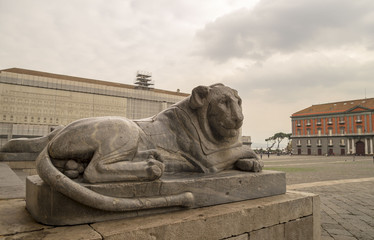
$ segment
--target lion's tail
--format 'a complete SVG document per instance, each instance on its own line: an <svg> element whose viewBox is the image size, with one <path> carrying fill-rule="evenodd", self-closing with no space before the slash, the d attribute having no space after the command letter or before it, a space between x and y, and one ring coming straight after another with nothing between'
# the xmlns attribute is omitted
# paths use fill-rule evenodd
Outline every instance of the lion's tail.
<svg viewBox="0 0 374 240"><path fill-rule="evenodd" d="M12 139L5 144L0 150L0 152L9 152L20 153L24 152L33 153L38 153L42 151L47 145L49 141L63 129L63 126L60 126L56 127L54 131L53 131L47 135L41 137L33 138L18 138Z"/></svg>
<svg viewBox="0 0 374 240"><path fill-rule="evenodd" d="M174 195L154 197L144 198L119 198L102 195L87 188L75 182L66 176L57 169L55 168L50 159L48 152L48 147L45 147L36 160L36 165L37 171L40 177L55 190L78 202L93 208L109 211L129 211L154 208L175 206L190 207L194 204L194 195L190 192L185 192L180 194Z"/></svg>

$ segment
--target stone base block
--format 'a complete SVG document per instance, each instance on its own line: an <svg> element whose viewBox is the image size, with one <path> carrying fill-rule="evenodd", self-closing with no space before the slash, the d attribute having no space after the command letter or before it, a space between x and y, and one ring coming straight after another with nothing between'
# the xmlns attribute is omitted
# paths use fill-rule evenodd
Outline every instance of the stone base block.
<svg viewBox="0 0 374 240"><path fill-rule="evenodd" d="M200 239L208 239L253 240L287 240L295 239L310 240L320 240L320 204L318 195L296 192L288 192L281 195L215 206L150 216L91 224L91 227L105 239L162 239L166 240L179 239L189 240Z"/></svg>
<svg viewBox="0 0 374 240"><path fill-rule="evenodd" d="M320 204L318 195L289 191L285 194L274 196L213 206L148 216L141 216L132 218L72 226L57 227L41 225L34 221L25 209L25 202L21 200L6 200L0 201L0 216L7 216L0 223L0 238L11 239L87 239L91 240L106 239L127 239L148 240L153 239L172 240L177 239L190 240L194 239L219 240L292 240L296 239L309 240L320 240Z"/></svg>
<svg viewBox="0 0 374 240"><path fill-rule="evenodd" d="M162 178L156 181L148 182L135 182L119 183L97 184L82 184L88 188L104 195L121 198L164 196L186 192L192 192L194 196L195 200L194 204L191 208L197 208L252 199L260 198L282 194L286 193L286 183L284 172L264 171L260 173L253 173L231 170L215 174L207 175L192 173L188 174L184 173L169 175L165 174ZM68 198L52 189L37 176L31 176L27 178L26 189L26 204L27 208L33 217L39 222L50 225L70 225L95 222L148 215L169 212L184 209L176 207L124 212L111 212L90 208Z"/></svg>

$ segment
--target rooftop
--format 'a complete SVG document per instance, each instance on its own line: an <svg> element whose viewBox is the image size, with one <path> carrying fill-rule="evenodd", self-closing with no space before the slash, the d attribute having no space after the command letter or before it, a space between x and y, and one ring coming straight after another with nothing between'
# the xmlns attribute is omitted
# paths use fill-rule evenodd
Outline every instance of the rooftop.
<svg viewBox="0 0 374 240"><path fill-rule="evenodd" d="M137 86L131 85L104 81L78 77L71 76L58 74L44 72L38 71L19 68L8 68L10 69L6 69L0 70L0 72L9 72L19 74L38 76L51 78L60 79L71 81L75 81L102 85L117 87L122 88L135 89L136 87ZM175 92L166 90L156 89L152 89L151 91L168 94L180 96L187 96L190 94L179 92Z"/></svg>
<svg viewBox="0 0 374 240"><path fill-rule="evenodd" d="M329 103L314 105L311 106L295 113L290 117L308 116L312 115L329 114L331 114L353 112L363 111L374 110L374 98L366 98L364 99L350 100L338 102Z"/></svg>

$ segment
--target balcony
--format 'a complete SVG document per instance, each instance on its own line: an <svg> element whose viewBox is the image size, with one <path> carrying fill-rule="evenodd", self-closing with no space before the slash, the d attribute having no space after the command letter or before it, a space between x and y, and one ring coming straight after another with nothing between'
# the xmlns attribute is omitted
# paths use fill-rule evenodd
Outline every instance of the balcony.
<svg viewBox="0 0 374 240"><path fill-rule="evenodd" d="M317 122L316 124L317 126L321 126L323 124L321 122Z"/></svg>
<svg viewBox="0 0 374 240"><path fill-rule="evenodd" d="M327 121L329 122L326 124L331 125L334 123L332 121Z"/></svg>
<svg viewBox="0 0 374 240"><path fill-rule="evenodd" d="M354 122L358 123L362 123L362 120L360 119L358 119Z"/></svg>
<svg viewBox="0 0 374 240"><path fill-rule="evenodd" d="M339 125L340 123L341 125L345 124L345 121L339 121Z"/></svg>

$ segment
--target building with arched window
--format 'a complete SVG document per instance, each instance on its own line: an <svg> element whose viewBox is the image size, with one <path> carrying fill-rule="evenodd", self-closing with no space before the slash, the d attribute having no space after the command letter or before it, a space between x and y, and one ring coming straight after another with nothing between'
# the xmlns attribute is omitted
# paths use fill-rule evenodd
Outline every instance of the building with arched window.
<svg viewBox="0 0 374 240"><path fill-rule="evenodd" d="M292 146L294 154L305 155L345 155L349 154L362 155L373 155L374 119L374 97L367 99L362 99L314 105L292 114L291 118L292 126Z"/></svg>

